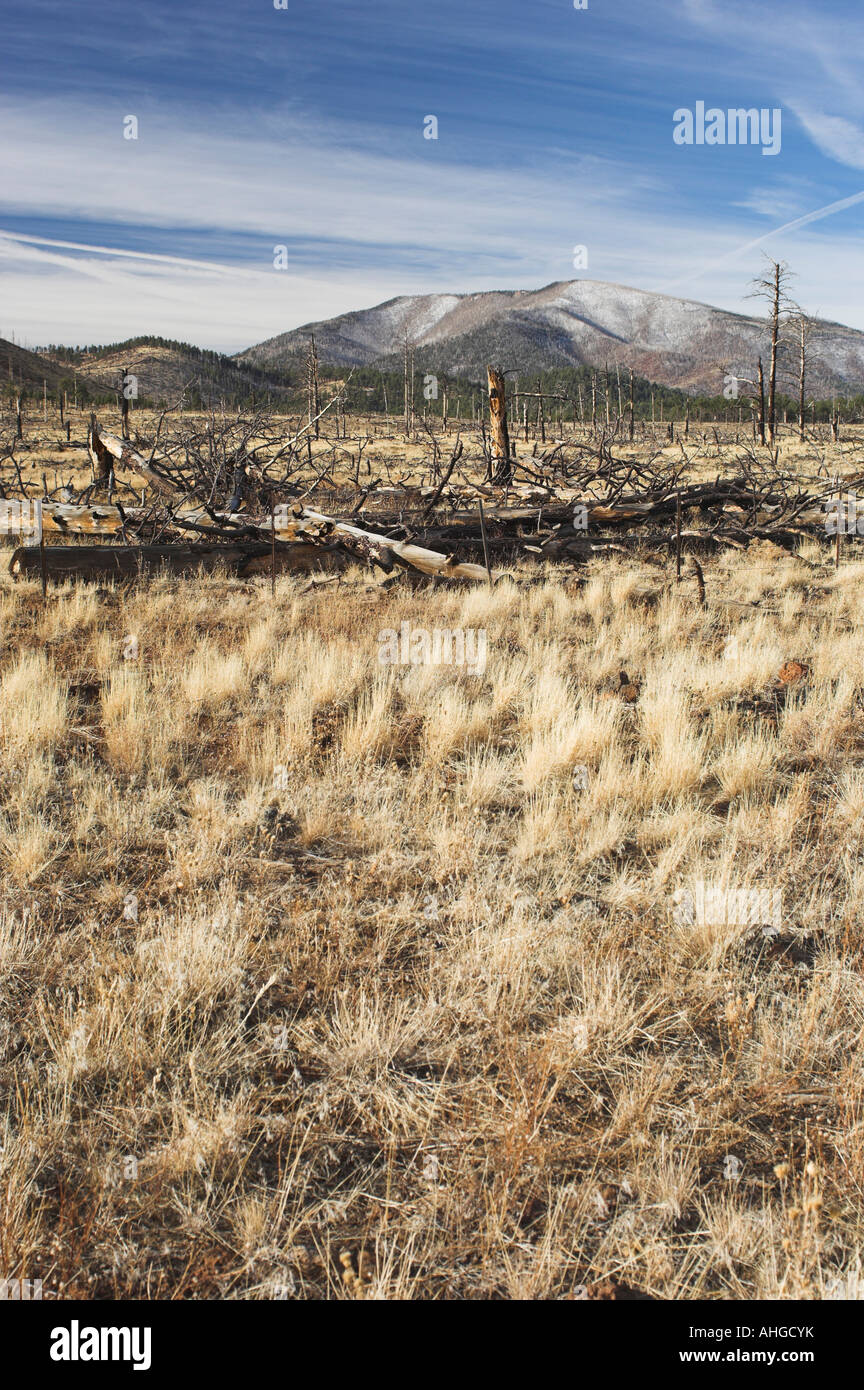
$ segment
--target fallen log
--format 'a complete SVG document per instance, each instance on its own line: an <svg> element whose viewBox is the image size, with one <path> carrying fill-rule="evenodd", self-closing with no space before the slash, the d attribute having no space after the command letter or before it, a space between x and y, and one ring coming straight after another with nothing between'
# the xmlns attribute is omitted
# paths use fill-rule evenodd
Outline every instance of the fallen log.
<svg viewBox="0 0 864 1390"><path fill-rule="evenodd" d="M300 508L288 514L280 514L277 529L280 535L291 537L317 533L324 537L337 539L341 536L355 540L384 553L412 568L433 576L449 578L464 578L488 582L489 576L484 566L467 562L455 562L452 557L414 544L391 539L383 535L352 526L306 508Z"/></svg>
<svg viewBox="0 0 864 1390"><path fill-rule="evenodd" d="M43 532L47 535L85 534L90 535L109 535L118 533L122 528L123 520L120 510L115 506L77 506L73 504L55 503L42 501L42 520Z"/></svg>
<svg viewBox="0 0 864 1390"><path fill-rule="evenodd" d="M43 525L46 534L112 535L121 532L124 518L133 526L147 514L143 508L134 506L123 508L106 504L85 506L44 500L42 505ZM572 524L575 503L558 501L537 507L513 506L492 506L484 509L487 526L501 528L519 538L522 525L532 533L551 526ZM219 532L223 526L269 532L271 525L270 516L228 511L209 512L195 503L185 502L162 518L174 527ZM659 502L585 503L584 521L589 528L611 525L636 526L674 512L665 498ZM477 510L450 510L433 525L413 522L427 539L422 548L448 547L463 540L479 538ZM752 518L740 507L720 500L714 488L710 500L697 503L702 509L716 507L715 518L738 523L743 531L777 524L777 519L762 509ZM814 507L795 513L794 523L825 532L825 512ZM412 523L403 514L378 514L374 519L375 526L384 530L400 526L410 529ZM277 512L277 530L285 534L285 509ZM380 530L375 533L355 527L363 536L382 538ZM697 504L682 495L682 510ZM331 525L352 525L327 517ZM383 540L392 548L395 543L385 536Z"/></svg>
<svg viewBox="0 0 864 1390"><path fill-rule="evenodd" d="M197 547L158 545L92 547L88 546L47 546L42 553L39 546L18 547L13 553L9 565L9 573L16 579L40 576L43 553L47 577L58 583L71 578L90 579L133 578L143 573L152 574L161 571L174 575L209 572L224 566L229 572L242 576L259 573L270 573L274 560L269 544L246 544L235 546L225 545ZM275 572L311 573L323 570L343 570L351 560L338 548L300 542L277 550L275 556Z"/></svg>
<svg viewBox="0 0 864 1390"><path fill-rule="evenodd" d="M121 546L89 547L77 546L45 547L43 554L47 576L57 582L70 578L108 579L133 577L143 571L150 573L161 568L172 574L191 573L198 569L211 570L219 564L236 565L244 558L243 551L225 546L198 549L155 545L151 546ZM40 573L41 565L40 547L26 546L14 550L8 569L13 578L34 577Z"/></svg>

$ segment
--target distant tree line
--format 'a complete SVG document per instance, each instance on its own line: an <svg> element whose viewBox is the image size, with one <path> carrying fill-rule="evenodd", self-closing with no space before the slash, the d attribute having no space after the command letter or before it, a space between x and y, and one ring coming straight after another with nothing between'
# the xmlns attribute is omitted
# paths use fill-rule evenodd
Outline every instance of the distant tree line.
<svg viewBox="0 0 864 1390"><path fill-rule="evenodd" d="M79 365L86 359L99 360L107 356L142 347L153 347L167 349L195 359L212 366L223 366L242 371L242 364L227 355L180 341L151 335L140 335L117 343L80 346L74 346L51 344L34 348L35 352L63 361Z"/></svg>
<svg viewBox="0 0 864 1390"><path fill-rule="evenodd" d="M629 370L609 368L565 367L523 373L508 371L505 379L513 429L519 428L527 406L528 424L535 425L541 397L544 420L592 423L592 408L598 426L606 423L607 413L610 423L627 416L630 390ZM634 418L660 423L672 420L751 422L752 403L742 384L740 397L728 398L722 393L690 393L632 374ZM382 414L403 418L406 383L404 371L365 366L351 369L320 363L319 382L322 406L339 393L339 410L349 414ZM487 388L485 379L431 371L416 362L407 382L415 418L444 418L477 419L487 411ZM829 423L837 411L847 423L864 423L864 393L808 401L807 420L816 423ZM300 370L291 373L281 408L300 415L307 410L308 390ZM798 398L778 390L775 404L779 420L792 422L797 418Z"/></svg>
<svg viewBox="0 0 864 1390"><path fill-rule="evenodd" d="M560 367L526 371L504 369L512 428L575 422L602 427L628 418L632 390L633 418L658 424L674 421L751 421L754 410L752 384L742 380L740 396L689 392L657 383L608 361L603 367ZM140 348L162 348L183 357L178 373L188 370L191 378L182 382L185 407L197 411L218 408L265 409L290 415L306 415L310 407L309 365L305 354L297 353L281 368L266 368L170 338L142 335L112 344L77 346L50 344L35 351L86 372L87 364ZM337 395L340 415L386 414L404 419L408 393L412 420L484 419L488 409L486 374L438 372L420 348L410 358L410 368L363 366L353 368L316 361L315 372L322 411ZM806 419L809 423L864 422L864 392L807 401ZM77 373L63 376L49 388L52 398L64 392L83 407L115 403L120 397L120 374L115 385L89 382ZM137 406L147 408L176 403L177 395L171 387L148 393L146 381L140 380ZM775 406L778 421L791 422L797 418L799 400L777 388ZM8 391L25 399L42 400L41 383L19 384L10 381ZM202 376L193 375L200 365Z"/></svg>

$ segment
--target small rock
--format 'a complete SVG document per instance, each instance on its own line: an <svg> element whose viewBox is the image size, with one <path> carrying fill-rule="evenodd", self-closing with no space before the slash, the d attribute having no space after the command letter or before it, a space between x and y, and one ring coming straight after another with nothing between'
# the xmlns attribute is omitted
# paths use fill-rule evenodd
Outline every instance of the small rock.
<svg viewBox="0 0 864 1390"><path fill-rule="evenodd" d="M797 683L806 678L810 672L809 666L796 660L788 660L781 666L777 679L783 685L789 685Z"/></svg>
<svg viewBox="0 0 864 1390"><path fill-rule="evenodd" d="M652 1296L625 1284L610 1278L606 1278L584 1286L584 1297L590 1301L653 1301Z"/></svg>
<svg viewBox="0 0 864 1390"><path fill-rule="evenodd" d="M619 672L619 684L615 694L624 702L630 704L635 703L639 698L641 691L641 683L637 681L631 681L628 674L624 669Z"/></svg>

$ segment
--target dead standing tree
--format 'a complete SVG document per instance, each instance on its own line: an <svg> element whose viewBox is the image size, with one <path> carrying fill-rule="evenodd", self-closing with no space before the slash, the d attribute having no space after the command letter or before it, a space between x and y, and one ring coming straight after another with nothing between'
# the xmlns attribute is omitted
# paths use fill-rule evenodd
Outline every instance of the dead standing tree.
<svg viewBox="0 0 864 1390"><path fill-rule="evenodd" d="M786 264L771 260L765 274L755 279L750 296L767 300L770 310L771 349L769 367L767 421L768 442L774 445L776 432L776 394L779 353L782 345L781 331L784 322L796 307L790 299L786 289L791 275Z"/></svg>
<svg viewBox="0 0 864 1390"><path fill-rule="evenodd" d="M406 335L404 346L403 375L404 399L404 430L406 439L410 438L413 429L414 411L414 349L410 346Z"/></svg>
<svg viewBox="0 0 864 1390"><path fill-rule="evenodd" d="M757 369L758 377L758 407L757 426L759 441L764 446L766 442L765 425L766 425L765 406L764 372L761 355L758 360L758 365Z"/></svg>
<svg viewBox="0 0 864 1390"><path fill-rule="evenodd" d="M814 321L805 314L802 309L798 311L797 320L799 346L798 369L798 419L799 439L804 442L805 434L806 382L809 350L815 329Z"/></svg>
<svg viewBox="0 0 864 1390"><path fill-rule="evenodd" d="M125 441L130 441L129 419L130 399L135 386L134 379L127 368L122 368L120 393L121 401L121 438Z"/></svg>
<svg viewBox="0 0 864 1390"><path fill-rule="evenodd" d="M102 441L95 414L91 412L87 440L87 449L93 468L93 477L99 484L107 485L113 469L113 457Z"/></svg>
<svg viewBox="0 0 864 1390"><path fill-rule="evenodd" d="M507 419L505 386L503 374L496 368L490 365L487 370L491 433L491 453L495 466L495 481L506 485L512 481L513 471L513 462L511 454Z"/></svg>
<svg viewBox="0 0 864 1390"><path fill-rule="evenodd" d="M319 438L319 424L320 406L318 360L314 334L310 338L310 344L307 356L307 417L310 427L314 426L315 439Z"/></svg>

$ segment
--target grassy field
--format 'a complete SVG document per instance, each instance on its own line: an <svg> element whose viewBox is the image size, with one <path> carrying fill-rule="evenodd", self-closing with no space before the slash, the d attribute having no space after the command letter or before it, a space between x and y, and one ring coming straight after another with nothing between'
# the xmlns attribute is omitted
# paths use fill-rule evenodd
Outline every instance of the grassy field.
<svg viewBox="0 0 864 1390"><path fill-rule="evenodd" d="M315 497L321 503L332 485L368 487L377 477L383 486L432 480L433 454L444 467L458 438L462 439L465 452L452 480L483 478L484 462L479 427L470 420L448 420L445 432L440 418L428 417L428 433L419 414L407 439L402 418L394 414L339 417L329 413L321 420L321 437L301 440L305 482L333 463ZM686 435L684 420L674 420L674 442L667 440L667 423L637 420L635 442L628 442L626 421L614 435L614 423L605 436L614 454L644 462L654 460L657 466L685 465L688 480L710 478L729 469L752 442L752 425L734 422L735 410L730 410L730 421L715 424L691 419ZM50 494L65 484L82 490L94 479L86 448L89 409L69 409L70 442L53 403L49 402L44 420L40 402L25 402L23 442L17 444L15 457L30 493L42 496L43 478ZM779 466L809 478L852 480L864 475L864 426L843 424L839 443L832 442L828 425L808 426L806 441L799 441L796 426L782 426L776 443ZM543 470L543 456L572 458L580 448L589 455L596 453L597 437L588 425L546 420L543 440L536 424L529 425L527 440L521 424L511 423L511 439L516 457L534 470ZM163 445L198 434L211 424L217 433L239 417L235 411L217 408L210 412L188 410L170 415L161 441ZM133 439L148 457L158 427L161 411L135 409L130 416ZM290 435L306 426L305 416L261 416L276 434ZM119 435L121 426L119 410L96 407L100 426ZM0 406L0 443L14 439L14 412ZM0 481L10 482L15 476L0 447ZM143 485L139 476L118 471L118 478L140 493Z"/></svg>
<svg viewBox="0 0 864 1390"><path fill-rule="evenodd" d="M836 573L829 548L808 544L794 557L760 541L705 561L706 607L669 558L642 552L542 570L527 563L494 588L385 585L357 566L330 584L228 578L50 589L4 576L0 585L0 1089L0 1264L8 1276L42 1278L45 1298L505 1298L812 1299L861 1297L864 1076L861 1063L864 852L864 564L850 547ZM483 632L484 666L381 663L383 632ZM861 467L861 444L803 446L789 440L786 454L852 478ZM759 903L751 914L700 909L705 890L717 902ZM53 456L48 432L27 460L35 479ZM693 468L719 471L710 435Z"/></svg>

